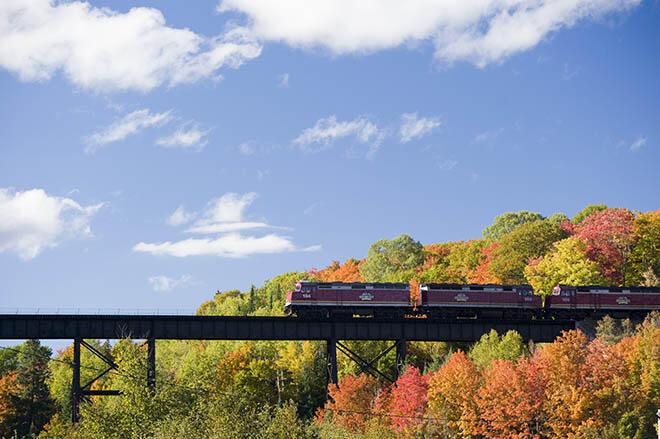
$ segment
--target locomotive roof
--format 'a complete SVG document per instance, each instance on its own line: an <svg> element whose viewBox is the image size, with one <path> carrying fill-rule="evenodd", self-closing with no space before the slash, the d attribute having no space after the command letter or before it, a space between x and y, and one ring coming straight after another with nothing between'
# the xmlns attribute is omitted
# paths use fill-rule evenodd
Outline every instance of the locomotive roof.
<svg viewBox="0 0 660 439"><path fill-rule="evenodd" d="M563 284L557 285L561 288L575 288L579 292L595 292L599 291L620 292L632 292L655 293L660 293L660 287L632 286L615 286L593 285L585 285L575 286Z"/></svg>
<svg viewBox="0 0 660 439"><path fill-rule="evenodd" d="M349 283L339 282L327 282L305 281L299 281L303 284L310 285L316 285L320 287L330 288L331 287L341 287L348 288L361 289L369 287L380 289L408 289L410 284L404 283L367 283L353 282Z"/></svg>
<svg viewBox="0 0 660 439"><path fill-rule="evenodd" d="M504 291L511 291L514 289L532 289L531 285L527 285L523 284L519 285L488 284L470 284L448 283L421 283L420 288L425 286L432 289L450 289L455 290L467 288L471 290L485 290L500 289Z"/></svg>

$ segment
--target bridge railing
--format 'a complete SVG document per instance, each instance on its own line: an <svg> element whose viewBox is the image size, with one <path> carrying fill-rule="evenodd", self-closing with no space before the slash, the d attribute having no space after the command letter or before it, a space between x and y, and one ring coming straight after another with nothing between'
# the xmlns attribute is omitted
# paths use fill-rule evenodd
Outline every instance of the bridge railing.
<svg viewBox="0 0 660 439"><path fill-rule="evenodd" d="M97 308L75 307L34 307L6 308L0 307L0 315L36 315L40 314L57 315L143 315L156 316L160 315L175 316L192 316L196 315L196 309L171 309L165 308L149 309L127 308Z"/></svg>

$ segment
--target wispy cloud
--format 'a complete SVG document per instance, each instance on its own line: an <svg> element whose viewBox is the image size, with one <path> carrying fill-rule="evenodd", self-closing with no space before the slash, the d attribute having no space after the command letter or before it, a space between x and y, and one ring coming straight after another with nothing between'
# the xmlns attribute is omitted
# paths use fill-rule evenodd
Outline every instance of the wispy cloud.
<svg viewBox="0 0 660 439"><path fill-rule="evenodd" d="M100 203L95 205L83 206L71 199L48 195L43 189L35 189L23 191L15 191L10 188L0 188L0 253L11 251L17 254L22 260L30 260L39 255L44 249L57 247L62 242L75 238L88 237L92 235L90 225L91 218L99 211L104 204Z"/></svg>
<svg viewBox="0 0 660 439"><path fill-rule="evenodd" d="M167 255L177 257L202 256L214 256L228 258L241 258L255 254L270 254L297 251L296 247L289 238L272 234L260 237L246 236L236 233L231 233L214 239L208 238L191 238L176 242L167 242L155 244L139 243L132 249L137 252L144 252L156 255ZM310 248L301 250L317 251L318 247Z"/></svg>
<svg viewBox="0 0 660 439"><path fill-rule="evenodd" d="M629 147L631 151L635 152L639 150L646 145L647 141L647 137L638 137Z"/></svg>
<svg viewBox="0 0 660 439"><path fill-rule="evenodd" d="M140 242L132 248L136 252L144 252L156 255L167 255L179 257L184 257L198 255L209 255L230 258L240 258L255 254L263 254L299 251L317 251L321 246L314 246L302 248L295 246L291 238L274 233L269 233L263 236L254 236L254 232L262 229L291 230L290 228L271 225L264 221L245 220L245 212L258 195L252 192L247 194L228 193L216 199L210 201L201 213L186 212L181 205L168 219L168 223L175 225L182 225L189 222L194 218L199 218L184 232L195 235L215 235L211 237L190 238L174 242L170 241L159 243L148 243ZM251 231L252 236L247 236L240 233Z"/></svg>
<svg viewBox="0 0 660 439"><path fill-rule="evenodd" d="M238 150L241 154L246 155L253 155L255 154L255 150L251 143L249 142L244 142L238 145Z"/></svg>
<svg viewBox="0 0 660 439"><path fill-rule="evenodd" d="M504 128L499 128L499 129L487 131L477 134L474 139L472 143L489 143L495 140L504 132Z"/></svg>
<svg viewBox="0 0 660 439"><path fill-rule="evenodd" d="M168 225L175 226L179 226L188 223L194 219L196 215L194 212L187 212L182 204L167 218L166 222Z"/></svg>
<svg viewBox="0 0 660 439"><path fill-rule="evenodd" d="M304 209L303 214L307 216L311 215L314 211L318 209L322 204L321 202L316 202Z"/></svg>
<svg viewBox="0 0 660 439"><path fill-rule="evenodd" d="M418 118L417 112L413 113L405 113L400 116L402 121L399 132L400 136L400 140L403 144L415 138L419 138L430 134L435 129L443 125L439 117L428 118Z"/></svg>
<svg viewBox="0 0 660 439"><path fill-rule="evenodd" d="M200 124L196 123L188 123L181 126L172 134L170 136L162 137L156 140L157 145L169 148L176 147L180 147L186 149L193 149L200 151L207 145L208 141L205 137L209 134L211 130L202 130Z"/></svg>
<svg viewBox="0 0 660 439"><path fill-rule="evenodd" d="M459 161L448 159L447 160L443 160L438 162L438 167L442 170L450 170L454 168L455 168Z"/></svg>
<svg viewBox="0 0 660 439"><path fill-rule="evenodd" d="M562 74L562 79L567 81L572 79L580 72L580 68L570 69L568 63L564 63L564 66Z"/></svg>
<svg viewBox="0 0 660 439"><path fill-rule="evenodd" d="M192 276L185 274L177 279L168 277L164 275L152 276L148 278L148 281L151 285L154 291L161 292L168 292L180 287L182 287L191 284Z"/></svg>
<svg viewBox="0 0 660 439"><path fill-rule="evenodd" d="M289 86L289 82L290 74L288 73L284 73L279 75L278 76L278 87L282 88L286 88Z"/></svg>
<svg viewBox="0 0 660 439"><path fill-rule="evenodd" d="M269 171L267 170L262 170L258 169L256 172L257 181L263 181L265 177L269 174Z"/></svg>
<svg viewBox="0 0 660 439"><path fill-rule="evenodd" d="M359 117L351 121L338 122L336 116L332 115L326 118L319 119L313 127L306 129L292 142L299 145L301 149L307 152L318 152L330 148L339 139L351 137L358 143L368 145L367 158L372 158L379 148L383 140L387 135L387 131L378 127L376 124L363 117Z"/></svg>
<svg viewBox="0 0 660 439"><path fill-rule="evenodd" d="M264 222L244 220L244 212L253 202L258 195L253 192L241 195L234 193L228 193L208 203L207 207L201 215L201 218L194 223L192 227L188 228L185 232L196 234L209 234L235 232L253 229L269 228L289 230L288 228L279 226L273 226Z"/></svg>
<svg viewBox="0 0 660 439"><path fill-rule="evenodd" d="M149 109L143 109L132 112L126 115L103 130L93 134L85 138L86 146L85 153L93 153L101 147L109 143L122 140L131 135L136 134L142 130L150 127L163 125L167 123L172 119L171 110L161 113L151 113Z"/></svg>

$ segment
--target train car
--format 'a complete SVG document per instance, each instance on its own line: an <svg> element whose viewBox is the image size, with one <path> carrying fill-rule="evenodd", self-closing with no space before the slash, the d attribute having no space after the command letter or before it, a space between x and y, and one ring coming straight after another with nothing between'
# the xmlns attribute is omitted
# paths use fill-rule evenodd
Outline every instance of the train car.
<svg viewBox="0 0 660 439"><path fill-rule="evenodd" d="M533 318L541 318L543 314L543 298L534 294L531 285L493 285L438 283L425 283L420 286L420 304L419 309L424 312L431 318L518 318L522 319Z"/></svg>
<svg viewBox="0 0 660 439"><path fill-rule="evenodd" d="M309 318L350 317L355 315L382 318L400 318L413 309L410 303L410 286L406 283L356 283L299 281L295 285L294 291L288 292L286 296L285 311L287 315L296 315L302 318Z"/></svg>
<svg viewBox="0 0 660 439"><path fill-rule="evenodd" d="M546 305L550 316L561 318L582 319L588 316L598 318L606 314L616 318L642 318L649 312L653 310L660 310L660 287L622 287L600 286L574 286L561 284L554 287L552 294L546 298Z"/></svg>

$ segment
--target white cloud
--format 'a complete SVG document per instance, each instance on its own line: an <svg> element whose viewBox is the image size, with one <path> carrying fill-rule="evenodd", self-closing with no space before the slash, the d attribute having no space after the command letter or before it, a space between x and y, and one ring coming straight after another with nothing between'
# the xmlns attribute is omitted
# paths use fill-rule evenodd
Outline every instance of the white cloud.
<svg viewBox="0 0 660 439"><path fill-rule="evenodd" d="M266 223L260 222L235 222L231 223L216 223L198 224L186 230L187 233L204 234L225 233L251 229L266 228L281 228L279 227L270 226Z"/></svg>
<svg viewBox="0 0 660 439"><path fill-rule="evenodd" d="M257 197L257 193L252 192L242 195L235 193L228 193L208 203L208 207L204 213L201 222L239 222L242 220L244 211Z"/></svg>
<svg viewBox="0 0 660 439"><path fill-rule="evenodd" d="M261 254L278 253L295 251L296 248L289 238L271 234L260 237L244 236L238 233L230 233L214 239L204 238L191 238L176 242L167 242L156 244L139 243L132 249L137 252L146 252L155 255L167 255L180 257L208 255L231 258L239 258L254 254Z"/></svg>
<svg viewBox="0 0 660 439"><path fill-rule="evenodd" d="M562 29L571 27L583 20L593 20L605 14L630 9L640 4L641 0L483 0L478 1L414 0L406 1L392 0L305 0L222 0L217 7L219 11L237 11L247 15L252 32L260 39L283 42L295 47L323 47L335 54L366 53L426 41L434 43L436 58L448 62L467 60L481 66L497 61L535 46L549 35Z"/></svg>
<svg viewBox="0 0 660 439"><path fill-rule="evenodd" d="M277 229L292 230L285 227L272 226L264 222L244 221L244 212L258 196L252 192L247 194L228 193L209 202L197 221L184 232L199 235L214 235L213 237L197 238L190 238L176 242L148 243L140 242L132 248L136 252L144 252L156 255L167 255L179 257L202 255L210 255L231 258L239 258L254 254L264 254L297 251L314 251L319 250L321 246L313 246L305 248L297 248L289 237L272 233L262 236L245 236L239 232L254 231L260 229ZM173 225L180 225L190 221L197 213L187 213L181 205L167 221Z"/></svg>
<svg viewBox="0 0 660 439"><path fill-rule="evenodd" d="M252 146L249 142L244 142L240 144L239 143L238 149L241 154L246 155L252 155L256 152Z"/></svg>
<svg viewBox="0 0 660 439"><path fill-rule="evenodd" d="M278 87L285 88L289 87L289 80L290 76L289 73L285 73L278 75Z"/></svg>
<svg viewBox="0 0 660 439"><path fill-rule="evenodd" d="M438 162L438 167L443 170L450 170L454 168L458 163L458 161L449 159Z"/></svg>
<svg viewBox="0 0 660 439"><path fill-rule="evenodd" d="M371 158L378 150L383 140L387 135L387 131L379 128L376 124L363 117L358 117L352 121L338 122L335 115L325 118L319 119L312 128L305 129L293 142L299 145L304 151L311 152L318 152L331 147L337 139L348 137L354 137L357 142L369 145L368 151L366 154L367 158Z"/></svg>
<svg viewBox="0 0 660 439"><path fill-rule="evenodd" d="M185 124L181 126L171 135L166 137L162 137L156 140L156 144L162 146L169 148L174 147L181 147L185 149L194 149L201 151L208 142L205 138L211 130L210 129L205 131L201 129L199 124L195 123L191 124Z"/></svg>
<svg viewBox="0 0 660 439"><path fill-rule="evenodd" d="M487 131L480 133L476 135L473 141L475 143L479 143L492 142L498 138L503 132L505 128L499 128L501 129Z"/></svg>
<svg viewBox="0 0 660 439"><path fill-rule="evenodd" d="M163 113L151 113L149 109L141 109L128 114L102 131L88 136L85 140L87 145L85 149L85 153L92 153L105 144L122 140L128 136L135 134L148 127L157 126L167 123L172 119L171 110Z"/></svg>
<svg viewBox="0 0 660 439"><path fill-rule="evenodd" d="M634 151L638 151L640 149L647 143L647 138L645 137L638 137L630 146L630 150L634 152Z"/></svg>
<svg viewBox="0 0 660 439"><path fill-rule="evenodd" d="M401 115L402 122L400 128L400 139L402 143L408 142L414 138L422 137L431 133L435 128L440 127L442 123L439 118L418 118L416 111L415 113L405 113Z"/></svg>
<svg viewBox="0 0 660 439"><path fill-rule="evenodd" d="M574 78L580 72L580 68L570 69L568 63L564 63L564 67L562 75L562 79L568 81Z"/></svg>
<svg viewBox="0 0 660 439"><path fill-rule="evenodd" d="M179 226L187 223L191 221L196 215L195 213L187 212L182 204L167 218L166 222L168 225L175 226Z"/></svg>
<svg viewBox="0 0 660 439"><path fill-rule="evenodd" d="M261 47L244 28L236 28L212 38L203 37L187 29L178 29L166 26L163 14L155 8L136 7L123 14L107 8L98 8L81 1L29 0L1 0L0 5L0 66L16 74L24 81L40 81L48 79L61 70L73 83L83 88L98 91L131 90L148 91L163 84L171 86L198 81L204 78L218 78L218 70L225 66L235 68L260 55Z"/></svg>
<svg viewBox="0 0 660 439"><path fill-rule="evenodd" d="M177 288L190 284L192 279L192 276L185 274L178 279L168 277L163 275L153 276L149 277L148 281L151 285L154 291L161 292L166 292L171 291Z"/></svg>
<svg viewBox="0 0 660 439"><path fill-rule="evenodd" d="M187 212L181 204L166 221L169 225L176 226L182 225L188 223L198 216L201 217L192 226L185 230L187 233L202 234L211 234L235 232L252 229L267 228L271 228L288 229L283 227L271 226L263 222L243 221L245 211L257 197L256 193L252 192L241 195L236 193L228 193L216 199L210 201L204 211L199 214L196 212Z"/></svg>
<svg viewBox="0 0 660 439"><path fill-rule="evenodd" d="M103 203L95 205L84 207L69 198L50 196L42 189L34 189L21 192L17 192L9 188L0 188L0 253L7 251L16 252L24 261L34 258L46 248L53 248L68 239L91 236L91 231L89 223L92 216L102 207Z"/></svg>
<svg viewBox="0 0 660 439"><path fill-rule="evenodd" d="M316 202L304 209L303 214L307 216L311 215L318 207L322 205L322 203L320 202Z"/></svg>

